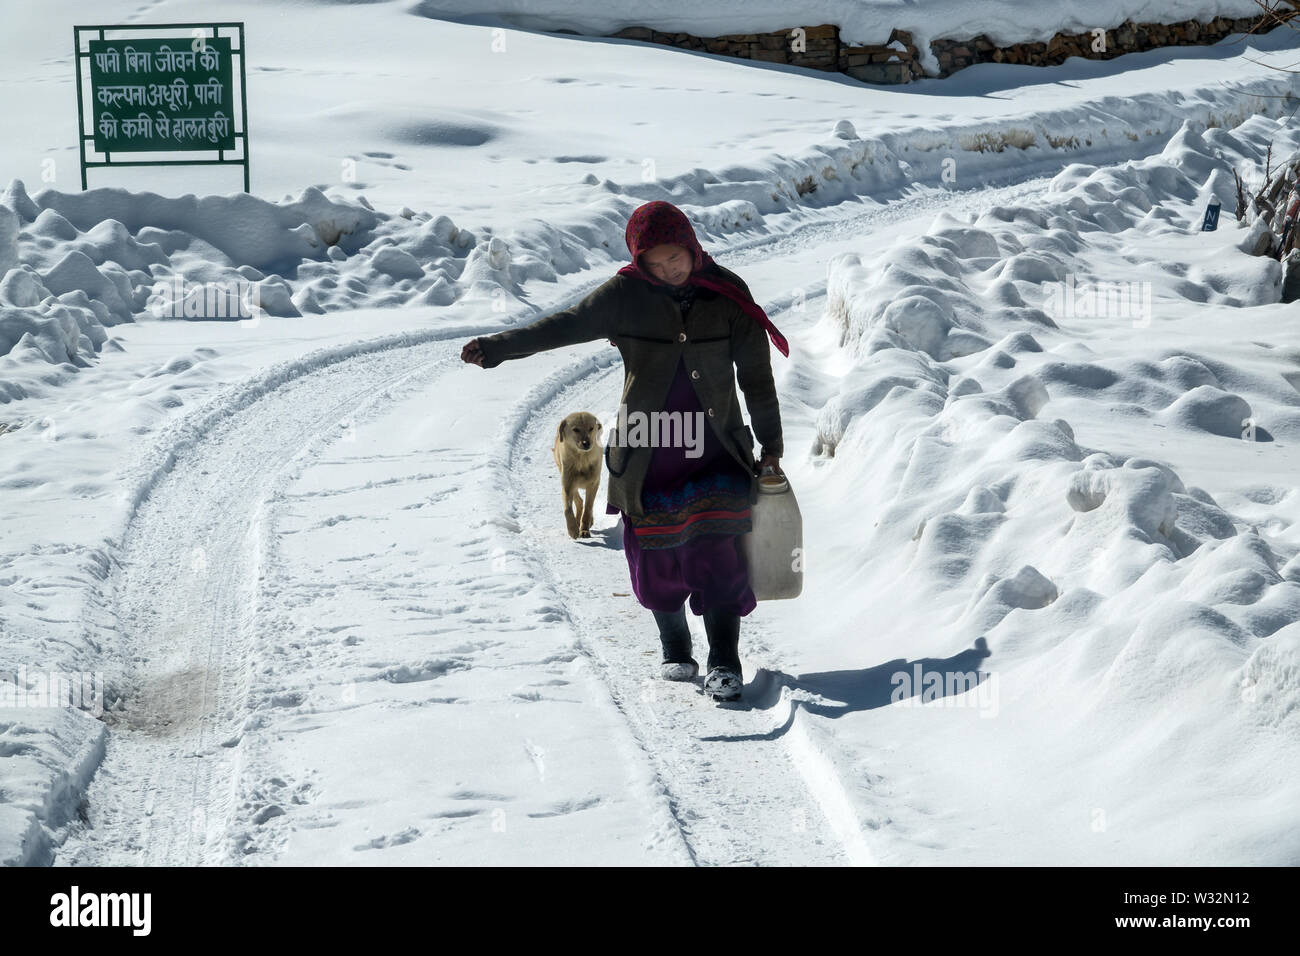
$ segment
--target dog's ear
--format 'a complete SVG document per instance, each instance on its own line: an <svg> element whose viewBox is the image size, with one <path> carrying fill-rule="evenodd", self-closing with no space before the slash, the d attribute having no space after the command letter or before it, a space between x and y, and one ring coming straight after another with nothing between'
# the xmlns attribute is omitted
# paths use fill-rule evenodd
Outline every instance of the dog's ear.
<svg viewBox="0 0 1300 956"><path fill-rule="evenodd" d="M567 419L562 419L559 425L557 433L557 441L562 442L564 441L565 433L565 426L567 422Z"/></svg>
<svg viewBox="0 0 1300 956"><path fill-rule="evenodd" d="M597 420L595 428L598 435L603 431L603 424L598 421Z"/></svg>

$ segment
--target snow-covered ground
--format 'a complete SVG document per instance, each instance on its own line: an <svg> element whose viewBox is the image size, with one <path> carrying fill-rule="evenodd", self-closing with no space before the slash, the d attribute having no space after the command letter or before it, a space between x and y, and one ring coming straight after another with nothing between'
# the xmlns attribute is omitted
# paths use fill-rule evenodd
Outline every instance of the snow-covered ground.
<svg viewBox="0 0 1300 956"><path fill-rule="evenodd" d="M1276 263L1240 252L1230 170L1296 151L1296 81L1260 62L1294 60L1295 34L1050 68L975 66L954 79L883 91L807 71L431 18L428 4L222 3L201 17L248 21L253 196L236 195L232 170L90 170L90 191L77 190L70 50L50 21L85 23L74 3L29 12L0 43L31 70L0 81L0 111L25 133L0 142L0 330L0 601L0 673L103 675L103 700L127 705L97 721L69 707L0 707L0 859L10 862L501 863L1297 863L1300 640L1299 357ZM626 260L622 226L637 204L660 197L684 206L713 255L743 276L794 345L788 361L774 354L791 479L803 511L808 580L798 601L764 603L742 623L746 703L719 709L690 688L657 681L654 621L630 596L619 528L598 512L592 540L571 542L555 510L554 421L579 408L611 418L620 388L618 357L602 341L485 371L459 362L463 341L572 303ZM159 319L148 310L158 282L178 278L219 287L258 283L264 310L245 322ZM106 22L199 19L198 4L165 2L141 11L111 2L95 14ZM1219 232L1196 229L1211 194L1225 204ZM942 698L918 706L933 674L952 675ZM1090 301L1099 281L1126 297Z"/></svg>

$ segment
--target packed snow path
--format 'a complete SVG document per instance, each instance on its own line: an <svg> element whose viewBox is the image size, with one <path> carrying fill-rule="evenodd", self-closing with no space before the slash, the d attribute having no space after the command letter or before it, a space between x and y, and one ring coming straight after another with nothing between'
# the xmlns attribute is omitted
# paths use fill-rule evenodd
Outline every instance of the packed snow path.
<svg viewBox="0 0 1300 956"><path fill-rule="evenodd" d="M619 393L618 359L603 341L483 371L458 359L467 332L449 330L421 344L364 351L286 376L251 402L234 403L198 441L182 448L135 513L113 581L125 650L134 665L128 711L113 724L106 757L89 790L86 827L65 841L55 862L72 865L375 862L365 850L402 851L402 863L442 859L430 835L472 854L510 819L501 805L526 798L526 788L488 752L506 735L510 754L525 753L543 783L574 761L573 793L521 814L529 826L567 815L571 825L478 854L484 860L536 861L563 846L564 859L711 864L865 864L871 851L830 762L809 737L781 672L778 636L765 634L760 613L741 624L748 683L741 703L718 706L692 685L660 681L654 620L631 598L616 525L605 515L603 482L592 540L573 542L564 532L550 448L556 421L575 408L606 414ZM803 315L771 309L776 323L793 334L817 315L826 258L878 231L881 246L928 224L937 205L969 212L1034 194L1046 185L1038 181L974 193L930 193L715 253L744 276L775 267L807 274ZM294 539L344 523L352 527L346 579L320 580ZM446 790L392 793L343 753L350 747L397 771L427 750L429 778ZM356 628L341 607L371 622L397 606L431 629ZM447 389L481 394L474 420L436 415ZM782 395L789 447L805 447L811 424L797 401ZM407 489L407 503L370 500L371 513L339 513L343 499ZM549 720L584 731L556 756L543 746ZM379 557L388 524L404 525L413 547ZM416 447L411 430L434 421L434 447ZM595 843L625 828L630 839L575 851L575 837ZM427 820L414 826L393 806L404 799ZM541 706L554 698L578 705L545 718ZM691 616L698 656L707 646L699 620ZM432 682L445 697L409 697ZM602 829L582 818L597 809L607 813ZM347 786L371 787L363 796L342 797ZM429 659L411 666L409 648Z"/></svg>
<svg viewBox="0 0 1300 956"><path fill-rule="evenodd" d="M334 436L341 419L390 394L387 390L452 363L445 347L428 345L408 350L372 353L291 380L259 402L228 415L203 441L179 457L167 477L156 486L130 527L117 573L116 598L124 649L136 666L125 716L105 715L113 729L105 762L92 786L91 801L97 824L86 836L105 853L104 863L197 864L211 860L210 835L220 832L233 811L231 786L238 777L240 733L248 711L248 694L258 635L260 556L266 530L266 501L292 460Z"/></svg>

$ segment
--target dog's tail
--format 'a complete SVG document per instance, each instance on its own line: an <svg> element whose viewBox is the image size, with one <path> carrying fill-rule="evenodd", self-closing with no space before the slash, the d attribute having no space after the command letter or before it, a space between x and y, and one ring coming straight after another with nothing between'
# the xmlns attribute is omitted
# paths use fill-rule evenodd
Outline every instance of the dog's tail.
<svg viewBox="0 0 1300 956"><path fill-rule="evenodd" d="M564 436L565 420L562 419L558 427L556 440L553 446L553 455L558 469L562 474L563 468L560 456L560 449L564 441Z"/></svg>

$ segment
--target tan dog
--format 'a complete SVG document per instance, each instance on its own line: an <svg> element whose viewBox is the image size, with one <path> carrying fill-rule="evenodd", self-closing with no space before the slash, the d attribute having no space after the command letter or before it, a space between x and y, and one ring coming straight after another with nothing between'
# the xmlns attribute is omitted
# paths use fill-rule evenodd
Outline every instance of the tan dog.
<svg viewBox="0 0 1300 956"><path fill-rule="evenodd" d="M594 515L595 497L600 483L603 452L599 437L603 427L593 414L586 412L574 412L561 421L553 447L554 458L561 475L566 524L570 538L589 537ZM578 492L581 488L586 490L585 501L580 498Z"/></svg>

